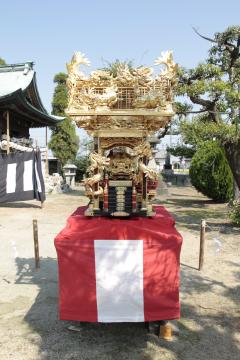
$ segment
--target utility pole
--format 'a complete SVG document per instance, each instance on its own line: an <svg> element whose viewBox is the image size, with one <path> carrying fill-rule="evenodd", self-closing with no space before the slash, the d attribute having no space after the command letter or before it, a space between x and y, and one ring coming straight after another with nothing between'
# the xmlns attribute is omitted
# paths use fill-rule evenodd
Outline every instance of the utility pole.
<svg viewBox="0 0 240 360"><path fill-rule="evenodd" d="M48 155L48 128L46 125L45 132L45 145L46 149L45 162L45 172L46 178L49 174L49 170Z"/></svg>

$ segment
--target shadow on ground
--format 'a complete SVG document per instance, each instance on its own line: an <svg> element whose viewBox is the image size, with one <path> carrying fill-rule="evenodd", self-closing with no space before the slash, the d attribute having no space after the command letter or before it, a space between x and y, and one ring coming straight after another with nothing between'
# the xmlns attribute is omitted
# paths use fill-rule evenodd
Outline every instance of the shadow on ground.
<svg viewBox="0 0 240 360"><path fill-rule="evenodd" d="M216 286L222 288L226 297L230 297L237 305L238 301L239 289L229 288L223 283L211 280L195 270L182 266L182 316L179 322L180 334L179 338L175 338L173 342L164 342L152 334L148 334L142 324L109 324L75 323L79 328L80 332L72 332L67 329L73 322L62 321L58 320L58 294L57 261L52 258L41 258L41 268L38 272L34 270L34 259L16 258L17 270L17 284L34 284L38 286L39 292L33 304L25 316L24 320L31 329L31 333L37 333L40 337L38 345L40 359L56 359L67 360L82 359L86 360L95 359L118 360L122 359L167 360L171 359L188 360L210 359L215 360L239 359L239 350L236 343L235 333L238 329L237 312L233 313L227 309L219 311L202 307L197 302L193 305L189 303L189 298L214 291ZM29 342L36 341L29 336ZM236 276L240 275L236 266Z"/></svg>
<svg viewBox="0 0 240 360"><path fill-rule="evenodd" d="M35 204L34 204L30 202L18 202L4 203L0 203L0 208L36 208L41 209L41 202L37 202L37 200Z"/></svg>
<svg viewBox="0 0 240 360"><path fill-rule="evenodd" d="M177 224L190 230L197 231L199 232L202 219L206 220L207 224L206 231L217 231L224 233L240 234L240 228L233 225L230 221L228 217L228 208L226 203L219 203L202 196L203 195L195 196L191 194L184 193L184 187L183 189L183 194L178 194L173 192L167 196L163 197L159 197L152 202L155 204L165 206L172 214L175 219Z"/></svg>
<svg viewBox="0 0 240 360"><path fill-rule="evenodd" d="M83 188L77 189L79 188L75 188L75 189L68 192L62 195L75 196L85 196L85 189Z"/></svg>

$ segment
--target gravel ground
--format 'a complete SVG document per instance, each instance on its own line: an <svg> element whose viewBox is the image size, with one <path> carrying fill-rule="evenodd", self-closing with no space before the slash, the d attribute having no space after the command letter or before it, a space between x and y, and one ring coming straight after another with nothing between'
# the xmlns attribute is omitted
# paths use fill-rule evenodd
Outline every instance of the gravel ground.
<svg viewBox="0 0 240 360"><path fill-rule="evenodd" d="M200 359L225 360L240 360L240 246L240 229L232 226L227 219L227 207L223 204L215 204L189 187L183 188L171 187L164 196L160 196L158 202L165 205L176 218L177 228L184 238L181 259L181 318L177 323L180 333L170 342L165 342L152 333L148 333L142 324L78 324L58 320L58 287L56 254L53 242L55 236L64 226L67 218L78 206L88 203L81 191L74 191L68 194L52 195L48 197L44 209L40 209L36 201L0 205L0 359L32 360L38 359L65 360L82 359L86 360L95 359L141 359L150 360L163 359L196 360ZM203 271L198 272L199 225L202 218L207 219L206 248L206 257ZM32 218L38 219L41 262L41 269L35 272L33 252ZM79 327L79 332L68 331L68 326L73 324Z"/></svg>

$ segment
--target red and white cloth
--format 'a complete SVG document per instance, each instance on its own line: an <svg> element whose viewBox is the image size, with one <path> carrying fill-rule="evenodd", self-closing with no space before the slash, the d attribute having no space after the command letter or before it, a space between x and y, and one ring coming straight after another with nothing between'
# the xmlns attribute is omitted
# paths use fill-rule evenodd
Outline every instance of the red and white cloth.
<svg viewBox="0 0 240 360"><path fill-rule="evenodd" d="M137 322L172 319L180 318L179 295L179 261L182 238L175 228L173 219L163 207L159 206L155 208L157 215L153 218L112 219L103 217L87 218L83 215L84 207L79 208L69 217L66 227L58 235L55 240L58 257L60 301L60 319L65 320L74 320L92 322Z"/></svg>

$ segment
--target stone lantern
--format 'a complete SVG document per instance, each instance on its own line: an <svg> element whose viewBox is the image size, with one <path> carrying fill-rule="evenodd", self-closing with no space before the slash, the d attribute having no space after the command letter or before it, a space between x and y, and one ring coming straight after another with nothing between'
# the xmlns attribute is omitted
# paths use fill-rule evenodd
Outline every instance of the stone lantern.
<svg viewBox="0 0 240 360"><path fill-rule="evenodd" d="M73 188L75 186L75 182L76 172L77 166L76 166L73 164L66 164L63 168L64 176L66 180L66 184L68 184L70 188Z"/></svg>

